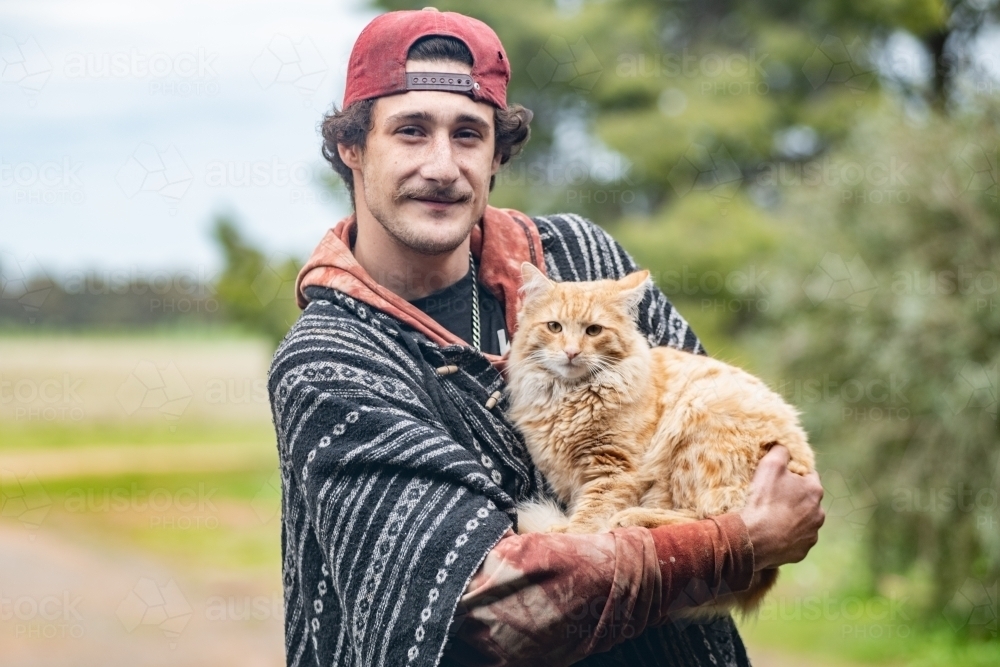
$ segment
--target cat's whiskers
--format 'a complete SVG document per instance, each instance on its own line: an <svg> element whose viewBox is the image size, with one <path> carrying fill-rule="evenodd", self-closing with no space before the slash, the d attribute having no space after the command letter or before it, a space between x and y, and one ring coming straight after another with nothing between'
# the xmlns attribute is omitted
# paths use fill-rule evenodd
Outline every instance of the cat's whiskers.
<svg viewBox="0 0 1000 667"><path fill-rule="evenodd" d="M544 356L544 351L538 350L527 355L523 358L519 360L508 360L507 367L508 371L514 369L518 369L522 366L530 364L530 365L539 366Z"/></svg>

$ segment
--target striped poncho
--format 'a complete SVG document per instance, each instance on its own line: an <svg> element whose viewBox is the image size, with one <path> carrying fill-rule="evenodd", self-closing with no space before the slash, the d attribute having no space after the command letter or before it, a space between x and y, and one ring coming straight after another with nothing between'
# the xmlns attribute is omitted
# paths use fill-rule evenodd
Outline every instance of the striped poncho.
<svg viewBox="0 0 1000 667"><path fill-rule="evenodd" d="M485 356L465 345L439 345L401 321L340 290L309 285L302 291L308 304L274 356L269 377L269 390L280 458L283 487L282 540L287 664L354 667L451 664L447 653L448 635L459 599L487 554L516 522L515 503L539 492L545 483L532 464L522 440L504 414L506 400L491 401L503 387L503 377ZM637 267L606 232L575 215L532 218L550 278L575 281L622 277ZM651 627L637 642L646 642L665 657L651 664L703 664L715 667L748 663L730 618L708 625ZM700 353L699 340L660 291L652 287L640 306L640 324L652 345L666 344ZM585 664L623 664L626 650L591 656ZM458 366L458 372L440 374L446 366Z"/></svg>

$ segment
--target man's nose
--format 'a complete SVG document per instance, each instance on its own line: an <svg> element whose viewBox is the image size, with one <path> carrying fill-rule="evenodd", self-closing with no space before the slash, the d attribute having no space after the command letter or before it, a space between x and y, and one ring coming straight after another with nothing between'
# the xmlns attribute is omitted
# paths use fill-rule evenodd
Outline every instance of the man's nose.
<svg viewBox="0 0 1000 667"><path fill-rule="evenodd" d="M460 171L455 161L450 138L446 133L436 133L428 147L428 152L420 173L422 178L442 184L449 184L457 180L460 175Z"/></svg>

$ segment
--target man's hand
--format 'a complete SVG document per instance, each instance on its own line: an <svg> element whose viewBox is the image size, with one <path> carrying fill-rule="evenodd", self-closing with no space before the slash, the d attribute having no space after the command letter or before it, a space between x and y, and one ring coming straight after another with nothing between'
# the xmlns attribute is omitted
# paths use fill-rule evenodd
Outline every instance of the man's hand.
<svg viewBox="0 0 1000 667"><path fill-rule="evenodd" d="M802 477L787 470L789 455L787 448L779 445L772 448L760 461L752 481L746 506L739 513L747 527L754 550L754 569L758 571L788 563L801 561L818 539L818 532L825 519L825 514L820 505L823 491L818 474L814 472Z"/></svg>

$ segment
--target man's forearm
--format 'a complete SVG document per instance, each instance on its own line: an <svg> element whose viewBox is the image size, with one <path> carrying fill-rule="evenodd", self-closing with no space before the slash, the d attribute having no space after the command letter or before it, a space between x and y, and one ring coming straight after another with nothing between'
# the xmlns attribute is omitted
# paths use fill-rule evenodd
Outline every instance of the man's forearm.
<svg viewBox="0 0 1000 667"><path fill-rule="evenodd" d="M448 656L453 662L470 667L510 665L567 665L640 635L647 627L669 621L672 614L724 592L746 590L754 572L753 550L744 524L738 515L731 514L704 521L655 529L629 528L602 534L529 534L520 536L510 532L492 550L470 582L456 612Z"/></svg>

